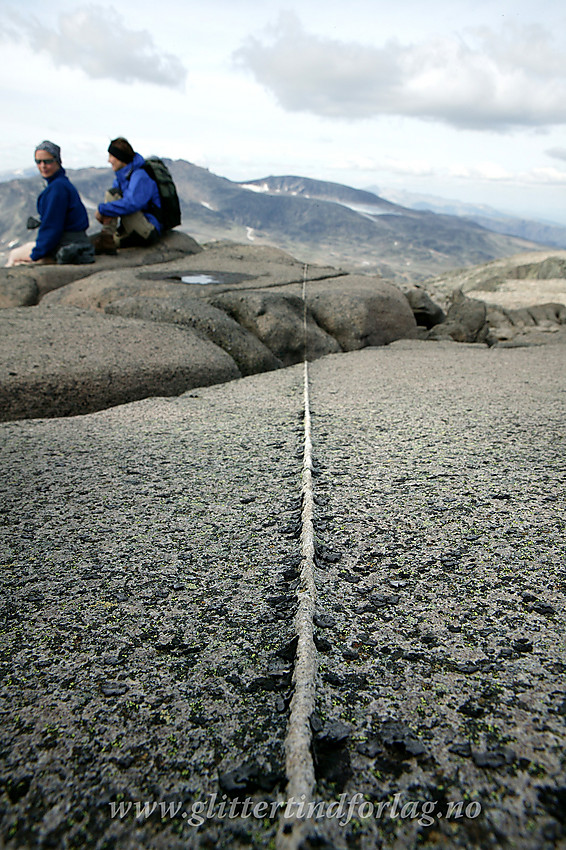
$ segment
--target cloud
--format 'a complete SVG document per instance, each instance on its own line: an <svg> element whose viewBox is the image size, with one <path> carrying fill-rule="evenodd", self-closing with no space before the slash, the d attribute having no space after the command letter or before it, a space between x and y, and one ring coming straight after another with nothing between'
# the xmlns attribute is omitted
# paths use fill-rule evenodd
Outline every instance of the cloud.
<svg viewBox="0 0 566 850"><path fill-rule="evenodd" d="M525 182L535 185L545 185L562 186L566 185L566 172L555 168L542 168L534 168L526 177Z"/></svg>
<svg viewBox="0 0 566 850"><path fill-rule="evenodd" d="M476 185L497 184L501 186L542 187L563 187L566 183L566 171L551 167L534 167L529 170L512 170L493 161L481 161L474 164L459 162L441 165L426 159L406 159L389 156L382 156L378 158L365 157L357 154L347 154L332 161L331 166L334 170L341 171L369 173L381 175L383 179L402 178L412 180L417 179L431 179L443 182L449 181L452 185L456 183L470 183ZM566 150L562 150L562 158L566 159Z"/></svg>
<svg viewBox="0 0 566 850"><path fill-rule="evenodd" d="M501 182L509 182L514 180L516 176L512 174L509 170L497 163L489 162L480 162L471 166L456 164L449 167L448 172L451 177L476 181Z"/></svg>
<svg viewBox="0 0 566 850"><path fill-rule="evenodd" d="M546 150L546 154L552 158L560 160L566 160L566 148L552 148Z"/></svg>
<svg viewBox="0 0 566 850"><path fill-rule="evenodd" d="M110 79L124 83L142 82L177 88L184 86L187 72L179 58L161 51L155 45L149 31L129 29L115 8L90 5L77 8L67 14L60 14L57 27L53 28L43 22L14 13L11 17L12 21L11 34L19 40L25 40L35 52L47 52L56 65L80 69L88 76L95 79Z"/></svg>
<svg viewBox="0 0 566 850"><path fill-rule="evenodd" d="M356 153L348 153L334 159L330 164L333 169L344 171L375 172L383 171L389 174L416 177L427 177L435 175L436 171L432 163L423 159L416 159L404 160L388 156L377 158L360 155Z"/></svg>
<svg viewBox="0 0 566 850"><path fill-rule="evenodd" d="M234 54L235 63L253 74L258 82L270 91L284 108L291 111L303 111L330 118L361 119L384 115L401 115L442 122L458 128L507 130L516 127L542 127L566 123L566 52L543 27L536 25L521 28L511 24L497 33L486 28L477 28L449 38L432 38L417 44L405 45L396 40L377 46L323 38L305 31L295 14L285 13L260 37L250 36Z"/></svg>

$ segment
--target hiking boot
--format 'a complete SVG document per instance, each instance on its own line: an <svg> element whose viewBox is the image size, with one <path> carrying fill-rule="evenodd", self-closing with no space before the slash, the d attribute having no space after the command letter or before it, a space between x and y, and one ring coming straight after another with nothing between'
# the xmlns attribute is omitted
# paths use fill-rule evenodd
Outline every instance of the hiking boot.
<svg viewBox="0 0 566 850"><path fill-rule="evenodd" d="M102 231L93 238L93 243L95 250L95 254L99 255L103 254L112 255L117 255L117 249L113 234L107 231Z"/></svg>

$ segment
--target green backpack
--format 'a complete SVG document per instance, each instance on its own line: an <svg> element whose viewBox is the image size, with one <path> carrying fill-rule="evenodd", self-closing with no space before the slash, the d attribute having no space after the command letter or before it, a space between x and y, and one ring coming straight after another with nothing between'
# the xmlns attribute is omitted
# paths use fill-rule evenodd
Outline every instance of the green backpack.
<svg viewBox="0 0 566 850"><path fill-rule="evenodd" d="M179 200L175 185L169 170L163 161L157 157L150 157L145 160L143 168L156 183L158 188L161 204L161 209L152 204L151 214L157 218L161 225L163 232L173 229L181 223L181 213Z"/></svg>

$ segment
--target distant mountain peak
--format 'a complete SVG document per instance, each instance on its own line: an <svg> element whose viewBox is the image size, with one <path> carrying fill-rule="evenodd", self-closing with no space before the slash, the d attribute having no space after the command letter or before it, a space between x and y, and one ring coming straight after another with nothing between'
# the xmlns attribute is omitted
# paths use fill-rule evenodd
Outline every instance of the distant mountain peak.
<svg viewBox="0 0 566 850"><path fill-rule="evenodd" d="M243 188L275 195L285 194L293 196L301 196L309 198L337 202L350 207L354 204L386 209L397 212L401 210L399 205L389 201L370 191L357 189L342 184L298 176L288 175L286 176L271 176L239 183Z"/></svg>

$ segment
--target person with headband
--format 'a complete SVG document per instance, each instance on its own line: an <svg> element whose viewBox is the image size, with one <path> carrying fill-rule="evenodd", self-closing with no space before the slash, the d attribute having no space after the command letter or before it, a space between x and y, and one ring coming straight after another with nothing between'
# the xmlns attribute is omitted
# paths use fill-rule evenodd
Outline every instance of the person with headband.
<svg viewBox="0 0 566 850"><path fill-rule="evenodd" d="M144 169L145 159L136 152L125 138L119 137L110 142L108 149L108 160L115 174L112 188L106 192L104 202L99 205L96 215L97 220L102 224L102 231L93 238L96 254L116 254L118 247L151 246L159 240L161 233L161 226L155 214L162 207L157 184Z"/></svg>
<svg viewBox="0 0 566 850"><path fill-rule="evenodd" d="M35 161L41 175L46 181L47 185L36 201L39 220L32 217L28 218L28 229L38 228L36 240L25 244L15 249L10 253L7 266L32 263L44 264L49 263L81 264L94 262L94 249L86 233L89 226L88 214L76 188L68 178L62 164L60 147L51 141L43 141L35 148Z"/></svg>

